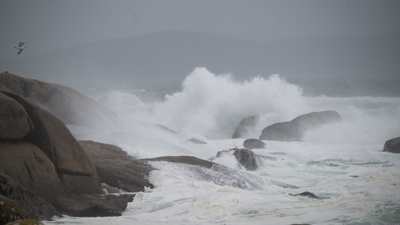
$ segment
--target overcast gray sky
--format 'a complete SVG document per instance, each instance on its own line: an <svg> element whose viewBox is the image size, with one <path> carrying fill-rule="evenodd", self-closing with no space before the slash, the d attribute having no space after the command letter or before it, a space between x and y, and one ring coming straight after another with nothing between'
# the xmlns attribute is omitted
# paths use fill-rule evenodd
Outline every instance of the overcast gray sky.
<svg viewBox="0 0 400 225"><path fill-rule="evenodd" d="M270 41L280 38L319 36L359 36L380 35L400 30L400 0L394 0L221 0L115 0L70 0L66 1L46 0L0 0L0 63L17 58L15 47L19 41L25 42L29 49L18 57L23 57L100 40L138 35L167 30L183 30L214 33L262 42Z"/></svg>

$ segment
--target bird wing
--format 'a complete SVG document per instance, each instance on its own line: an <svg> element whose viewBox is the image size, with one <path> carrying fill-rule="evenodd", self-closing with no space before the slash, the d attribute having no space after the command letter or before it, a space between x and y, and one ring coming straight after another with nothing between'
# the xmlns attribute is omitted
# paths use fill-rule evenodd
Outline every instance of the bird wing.
<svg viewBox="0 0 400 225"><path fill-rule="evenodd" d="M19 50L17 55L18 55L24 50L22 49Z"/></svg>
<svg viewBox="0 0 400 225"><path fill-rule="evenodd" d="M22 47L24 44L24 42L20 42L19 45L19 47Z"/></svg>

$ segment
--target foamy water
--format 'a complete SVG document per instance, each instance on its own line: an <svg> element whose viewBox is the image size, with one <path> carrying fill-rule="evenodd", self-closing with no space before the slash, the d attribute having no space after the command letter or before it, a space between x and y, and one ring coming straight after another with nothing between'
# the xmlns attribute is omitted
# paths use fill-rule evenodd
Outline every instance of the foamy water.
<svg viewBox="0 0 400 225"><path fill-rule="evenodd" d="M61 218L47 224L224 224L291 224L298 223L321 224L400 224L400 155L381 152L384 141L400 135L400 113L397 109L400 98L383 98L365 97L335 98L323 96L313 97L303 97L301 87L290 84L276 75L267 78L257 77L245 82L237 82L229 75L215 75L203 68L196 68L182 84L182 89L161 99L146 98L146 91L111 90L93 97L116 112L124 123L124 127L118 130L90 131L83 135L86 139L115 144L137 158L144 158L171 155L191 155L207 160L216 155L218 151L243 146L244 139L230 139L241 118L257 115L261 118L255 129L248 134L248 138L258 138L263 128L273 123L291 120L304 113L326 110L337 110L342 117L342 122L327 125L307 133L300 142L285 142L265 141L266 149L253 150L256 154L276 157L278 160L263 160L256 171L247 171L238 164L232 155L228 154L213 161L224 166L207 169L181 164L162 162L150 162L157 170L152 171L149 178L154 188L138 193L121 217L93 218ZM304 192L312 192L321 199L289 195ZM208 143L203 145L198 145L185 141L193 137ZM166 132L153 124L161 124L178 133ZM283 188L282 183L294 185L299 189ZM276 151L283 154L275 155Z"/></svg>

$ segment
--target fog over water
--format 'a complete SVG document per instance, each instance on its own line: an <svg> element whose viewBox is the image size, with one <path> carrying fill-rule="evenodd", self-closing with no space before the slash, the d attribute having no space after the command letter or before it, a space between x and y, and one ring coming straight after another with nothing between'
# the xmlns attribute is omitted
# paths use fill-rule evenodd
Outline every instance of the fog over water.
<svg viewBox="0 0 400 225"><path fill-rule="evenodd" d="M115 112L122 126L109 127L100 125L101 129L67 125L71 132L78 140L90 140L116 145L137 159L186 155L212 161L221 165L207 169L196 166L167 162L149 162L155 169L147 177L154 187L138 193L120 217L89 218L67 217L57 218L44 224L248 224L309 224L400 224L400 155L381 152L385 141L400 135L400 1L382 0L295 0L239 1L233 0L171 1L85 0L58 1L42 0L34 1L4 0L0 2L0 70L23 77L73 87ZM310 130L298 141L288 142L264 140L266 148L254 150L256 154L266 157L259 160L255 171L247 171L231 153L215 158L219 151L242 147L246 138L259 138L263 129L269 125L292 120L304 113L334 110L340 114L341 121ZM232 135L241 119L257 115L258 123L241 138L232 139ZM314 193L319 199L290 195L306 191ZM15 47L22 41L27 47L18 56ZM187 140L193 138L207 144L195 144Z"/></svg>

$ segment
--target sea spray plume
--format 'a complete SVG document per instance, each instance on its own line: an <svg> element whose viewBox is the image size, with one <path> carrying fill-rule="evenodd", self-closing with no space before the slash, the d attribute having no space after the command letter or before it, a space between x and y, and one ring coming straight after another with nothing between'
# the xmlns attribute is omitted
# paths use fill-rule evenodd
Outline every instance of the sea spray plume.
<svg viewBox="0 0 400 225"><path fill-rule="evenodd" d="M188 132L203 135L207 138L212 139L230 138L234 131L235 127L242 118L258 114L262 123L274 122L279 119L283 120L298 115L300 111L304 110L304 101L302 95L302 90L298 87L288 83L277 75L273 75L266 79L259 76L242 82L238 82L233 79L232 75L227 74L223 75L214 75L205 68L197 68L182 82L182 91L171 95L166 96L166 101L155 108L156 118L159 119L158 123L163 124L174 130L185 133Z"/></svg>

